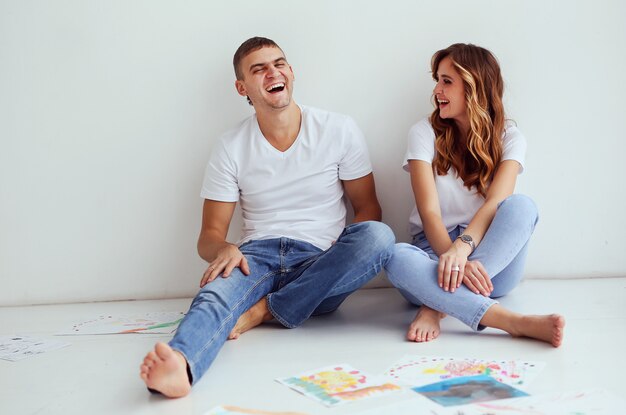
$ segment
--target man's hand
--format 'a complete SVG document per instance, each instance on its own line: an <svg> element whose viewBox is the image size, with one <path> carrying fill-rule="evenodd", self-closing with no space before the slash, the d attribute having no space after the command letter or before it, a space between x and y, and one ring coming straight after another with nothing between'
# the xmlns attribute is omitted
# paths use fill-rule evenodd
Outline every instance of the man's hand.
<svg viewBox="0 0 626 415"><path fill-rule="evenodd" d="M245 275L249 275L250 273L249 267L246 259L237 246L230 244L226 244L224 247L218 250L216 258L212 261L207 269L204 273L200 283L201 288L221 274L223 278L227 278L235 267L239 267Z"/></svg>
<svg viewBox="0 0 626 415"><path fill-rule="evenodd" d="M472 291L477 294L481 294L486 297L490 295L493 290L493 284L482 264L477 260L472 260L465 263L463 283Z"/></svg>

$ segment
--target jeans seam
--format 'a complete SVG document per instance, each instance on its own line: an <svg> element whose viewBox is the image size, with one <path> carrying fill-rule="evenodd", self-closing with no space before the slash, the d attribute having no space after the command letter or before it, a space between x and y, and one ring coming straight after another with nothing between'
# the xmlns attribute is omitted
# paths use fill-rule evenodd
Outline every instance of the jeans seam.
<svg viewBox="0 0 626 415"><path fill-rule="evenodd" d="M272 271L267 273L257 280L257 282L248 290L244 294L238 302L234 306L230 308L228 316L222 321L222 323L212 336L205 344L195 355L195 357L202 355L212 344L217 336L223 331L223 329L228 321L232 320L233 310L240 306L253 290L259 285L270 277L276 274L278 271Z"/></svg>

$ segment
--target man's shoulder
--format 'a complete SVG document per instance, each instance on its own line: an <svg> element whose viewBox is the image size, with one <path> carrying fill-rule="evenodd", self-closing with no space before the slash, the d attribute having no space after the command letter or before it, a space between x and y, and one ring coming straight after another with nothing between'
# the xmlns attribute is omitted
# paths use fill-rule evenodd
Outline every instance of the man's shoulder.
<svg viewBox="0 0 626 415"><path fill-rule="evenodd" d="M306 106L301 105L300 107L305 118L319 124L326 125L340 125L348 123L355 123L352 117L347 115L327 110L314 107Z"/></svg>
<svg viewBox="0 0 626 415"><path fill-rule="evenodd" d="M253 123L255 119L255 115L253 114L240 121L239 123L224 132L219 136L218 141L227 146L233 145L239 141L246 140L246 142L253 131Z"/></svg>

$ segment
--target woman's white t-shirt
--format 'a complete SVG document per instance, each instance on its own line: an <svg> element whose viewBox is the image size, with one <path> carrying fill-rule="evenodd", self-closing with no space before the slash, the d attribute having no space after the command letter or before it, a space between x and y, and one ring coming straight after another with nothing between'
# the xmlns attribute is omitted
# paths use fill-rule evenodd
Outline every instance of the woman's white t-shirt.
<svg viewBox="0 0 626 415"><path fill-rule="evenodd" d="M296 139L290 148L282 152L273 147L262 134L255 114L245 120L239 126L223 135L215 145L206 169L201 195L205 199L227 202L240 202L243 216L243 235L239 245L249 241L285 237L308 242L324 250L330 247L345 227L346 211L342 181L361 178L372 172L367 146L362 133L351 117L309 107L300 106L302 114L301 128Z"/></svg>
<svg viewBox="0 0 626 415"><path fill-rule="evenodd" d="M484 197L477 192L475 186L471 190L464 186L463 180L458 176L455 170L451 168L445 176L434 174L436 187L441 211L441 215L444 225L449 232L457 226L466 227L484 202ZM432 164L435 154L435 133L428 118L424 118L410 129L408 137L408 146L403 165L404 170L409 171L408 160L421 160ZM502 138L503 142L503 153L502 160L516 160L520 165L520 175L523 170L526 150L526 139L515 125L508 123ZM413 236L423 232L423 224L416 207L414 207L410 217L410 232Z"/></svg>

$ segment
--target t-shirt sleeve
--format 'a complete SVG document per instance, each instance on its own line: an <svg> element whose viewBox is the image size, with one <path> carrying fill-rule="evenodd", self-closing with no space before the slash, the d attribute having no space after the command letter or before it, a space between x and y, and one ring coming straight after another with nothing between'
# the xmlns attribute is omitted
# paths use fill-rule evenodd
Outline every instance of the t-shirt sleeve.
<svg viewBox="0 0 626 415"><path fill-rule="evenodd" d="M343 146L343 153L339 163L338 174L340 180L354 180L365 176L372 172L372 167L366 142L363 134L353 119L348 118L345 123L342 130L343 134L342 140Z"/></svg>
<svg viewBox="0 0 626 415"><path fill-rule="evenodd" d="M238 186L236 165L228 153L222 140L219 140L212 152L206 167L201 193L201 197L205 199L227 202L237 202L239 198L239 190Z"/></svg>
<svg viewBox="0 0 626 415"><path fill-rule="evenodd" d="M502 161L507 160L516 160L520 165L519 175L523 172L524 168L527 143L525 138L519 129L515 126L512 125L506 128L503 140L503 152Z"/></svg>
<svg viewBox="0 0 626 415"><path fill-rule="evenodd" d="M434 158L434 142L435 138L434 131L429 121L425 118L413 126L410 130L408 136L408 141L407 150L403 162L403 166L404 170L409 171L408 160L420 160L431 163Z"/></svg>

